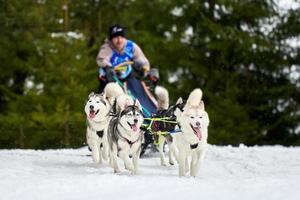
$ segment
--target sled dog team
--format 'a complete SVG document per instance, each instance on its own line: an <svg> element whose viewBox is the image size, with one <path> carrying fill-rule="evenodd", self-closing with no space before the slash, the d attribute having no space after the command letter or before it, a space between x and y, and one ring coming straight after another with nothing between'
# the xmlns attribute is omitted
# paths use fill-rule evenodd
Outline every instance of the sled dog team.
<svg viewBox="0 0 300 200"><path fill-rule="evenodd" d="M138 174L139 161L141 150L141 146L144 141L144 133L141 129L144 119L142 112L142 107L138 100L134 100L127 94L123 90L117 83L109 83L104 90L104 94L97 94L93 93L89 94L85 107L85 111L87 120L87 130L86 135L87 139L87 143L92 152L92 157L95 163L101 163L105 160L108 160L115 173L119 173L120 169L118 159L120 158L124 163L125 168L134 174ZM160 138L159 148L161 164L166 165L163 149L163 144L165 140L169 147L169 163L174 164L174 156L179 165L179 176L184 176L189 172L192 177L197 175L205 154L207 142L209 119L208 115L204 108L204 103L202 100L202 91L198 88L193 90L185 102L179 97L175 105L169 106L168 93L166 89L159 87L155 91L158 101L158 107L163 109L157 113L163 117L174 118L176 123L162 122L154 123L155 126L150 126L152 134L159 137L162 130L165 131ZM171 133L173 130L176 134Z"/></svg>

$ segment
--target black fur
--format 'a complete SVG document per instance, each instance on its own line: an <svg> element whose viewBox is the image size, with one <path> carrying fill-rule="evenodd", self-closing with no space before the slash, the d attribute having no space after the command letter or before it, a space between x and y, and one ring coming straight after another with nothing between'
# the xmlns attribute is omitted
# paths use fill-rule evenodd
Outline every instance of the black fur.
<svg viewBox="0 0 300 200"><path fill-rule="evenodd" d="M101 139L103 137L104 133L103 129L102 131L96 131L96 133Z"/></svg>

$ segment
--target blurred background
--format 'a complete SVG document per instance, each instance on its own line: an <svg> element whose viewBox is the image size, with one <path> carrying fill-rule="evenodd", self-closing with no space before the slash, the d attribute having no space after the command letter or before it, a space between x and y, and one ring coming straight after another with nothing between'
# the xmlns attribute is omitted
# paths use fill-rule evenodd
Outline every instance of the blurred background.
<svg viewBox="0 0 300 200"><path fill-rule="evenodd" d="M200 87L204 93L204 100L211 122L209 129L209 143L220 145L238 145L242 143L248 145L300 145L300 1L270 0L153 0L149 1L135 0L126 1L115 0L0 0L0 142L0 148L32 148L36 149L78 147L85 145L85 123L84 106L87 95L98 88L98 68L95 61L100 46L106 37L108 27L117 22L127 27L127 36L141 47L153 66L159 68L161 77L160 84L168 88L172 104L181 96L185 99L193 88Z"/></svg>

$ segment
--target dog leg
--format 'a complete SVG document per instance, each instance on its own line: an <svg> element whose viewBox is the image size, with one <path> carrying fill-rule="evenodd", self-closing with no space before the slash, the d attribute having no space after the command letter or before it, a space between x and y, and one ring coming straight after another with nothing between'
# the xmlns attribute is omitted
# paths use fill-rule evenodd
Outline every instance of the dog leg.
<svg viewBox="0 0 300 200"><path fill-rule="evenodd" d="M117 154L118 154L117 150L117 146L115 144L112 148L111 153L111 161L114 171L114 173L120 173L120 171L117 158Z"/></svg>
<svg viewBox="0 0 300 200"><path fill-rule="evenodd" d="M134 174L138 174L139 169L138 166L139 159L141 151L141 149L140 147L134 155L133 153L132 161L133 159L134 171L133 172Z"/></svg>
<svg viewBox="0 0 300 200"><path fill-rule="evenodd" d="M102 142L99 138L97 142L98 151L99 159L98 163L101 164L103 163L102 153L103 151L102 152L102 147L101 146Z"/></svg>
<svg viewBox="0 0 300 200"><path fill-rule="evenodd" d="M161 166L166 166L165 157L163 149L164 147L164 143L165 141L163 136L159 135L158 138L159 136L158 140L159 144L159 149L161 164Z"/></svg>
<svg viewBox="0 0 300 200"><path fill-rule="evenodd" d="M178 158L178 154L176 150L176 148L174 142L170 141L168 142L169 150L169 163L170 165L174 165L175 161L174 163L174 158L175 156L175 160L178 162L179 162Z"/></svg>
<svg viewBox="0 0 300 200"><path fill-rule="evenodd" d="M202 149L196 153L195 157L195 161L196 162L192 163L191 170L191 176L195 176L193 177L197 176L198 173L201 166L203 162L204 157L206 150L204 149Z"/></svg>
<svg viewBox="0 0 300 200"><path fill-rule="evenodd" d="M186 158L186 153L183 151L179 151L179 176L184 176L185 174L186 168L185 170L186 165L185 167L186 162L185 164Z"/></svg>
<svg viewBox="0 0 300 200"><path fill-rule="evenodd" d="M189 157L190 156L186 155L185 162L185 174L186 174L190 171L189 166Z"/></svg>
<svg viewBox="0 0 300 200"><path fill-rule="evenodd" d="M124 161L125 169L129 170L130 171L134 172L134 167L129 157L128 153L123 150L119 151L119 157Z"/></svg>
<svg viewBox="0 0 300 200"><path fill-rule="evenodd" d="M99 151L100 146L98 146L98 142L97 141L93 141L91 145L92 153L92 157L95 163L99 163L100 158L99 157L99 153L100 149Z"/></svg>
<svg viewBox="0 0 300 200"><path fill-rule="evenodd" d="M108 159L108 146L107 142L103 141L102 146L103 144L102 151L102 155L103 159L107 161Z"/></svg>

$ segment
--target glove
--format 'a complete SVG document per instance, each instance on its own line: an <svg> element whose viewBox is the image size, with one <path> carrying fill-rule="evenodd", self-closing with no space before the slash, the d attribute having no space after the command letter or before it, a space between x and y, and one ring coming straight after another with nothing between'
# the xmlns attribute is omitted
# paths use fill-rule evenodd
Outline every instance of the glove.
<svg viewBox="0 0 300 200"><path fill-rule="evenodd" d="M149 70L149 66L146 66L139 62L135 62L133 66L133 67L136 71L138 75L142 77L146 77Z"/></svg>
<svg viewBox="0 0 300 200"><path fill-rule="evenodd" d="M106 71L106 78L108 82L114 82L115 71L111 68L113 67L107 66L105 67Z"/></svg>

